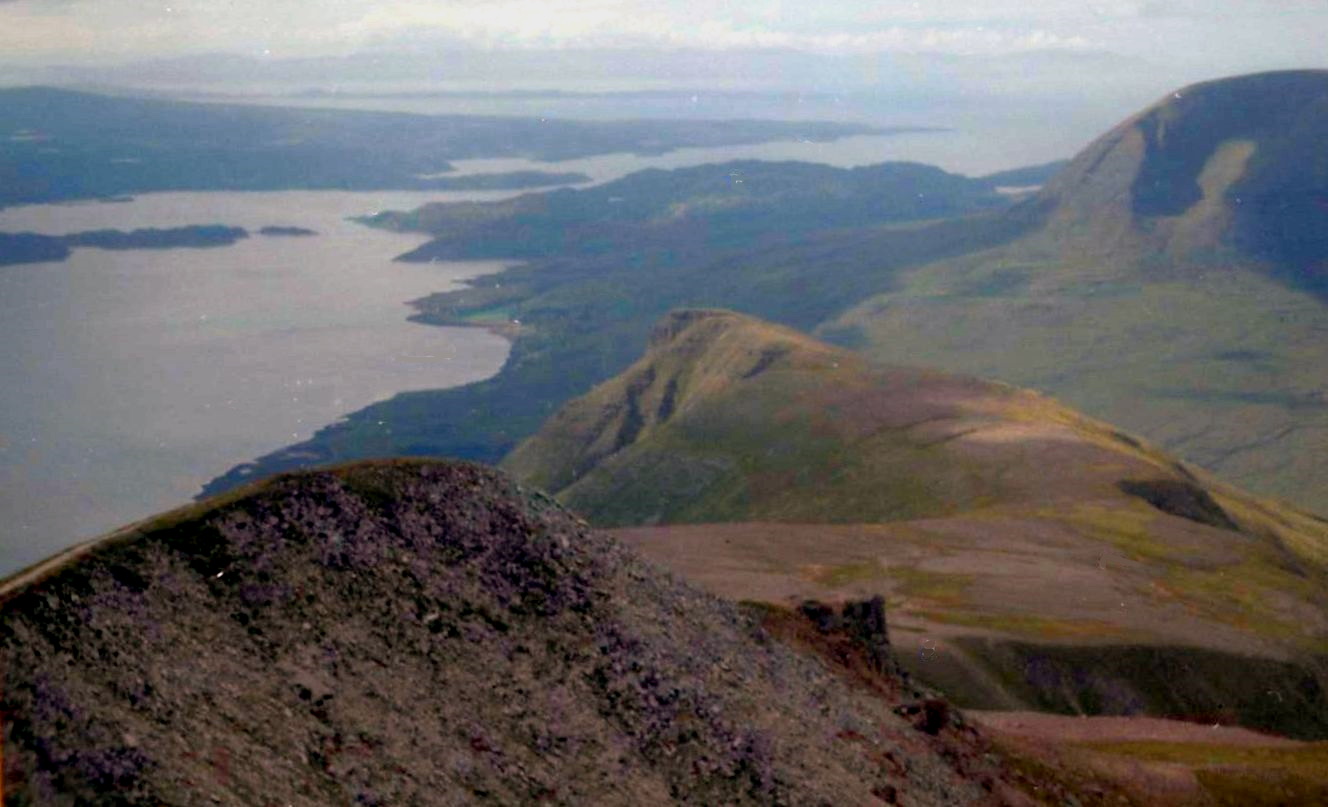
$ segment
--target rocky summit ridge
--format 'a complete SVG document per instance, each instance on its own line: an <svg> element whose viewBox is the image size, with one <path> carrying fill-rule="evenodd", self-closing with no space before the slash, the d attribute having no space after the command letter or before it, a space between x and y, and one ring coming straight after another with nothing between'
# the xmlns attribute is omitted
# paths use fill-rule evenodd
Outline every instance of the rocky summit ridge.
<svg viewBox="0 0 1328 807"><path fill-rule="evenodd" d="M568 804L739 804L996 803L993 795L929 734L892 710L899 702L847 684L822 664L777 642L751 616L660 571L544 498L479 465L402 460L285 476L133 527L5 584L0 605L0 670L5 804L200 804L269 805L525 803Z"/></svg>

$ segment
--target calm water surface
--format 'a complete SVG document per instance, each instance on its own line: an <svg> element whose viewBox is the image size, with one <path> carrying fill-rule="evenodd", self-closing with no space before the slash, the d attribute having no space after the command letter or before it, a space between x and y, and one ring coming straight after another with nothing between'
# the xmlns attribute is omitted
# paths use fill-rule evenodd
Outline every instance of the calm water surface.
<svg viewBox="0 0 1328 807"><path fill-rule="evenodd" d="M423 239L371 230L343 219L383 207L411 207L446 195L299 193L150 194L131 203L34 206L0 211L0 229L58 234L102 227L165 227L214 222L247 227L255 235L229 248L117 252L80 248L68 262L0 267L0 458L0 574L40 559L63 546L186 501L209 479L238 463L302 438L347 413L405 390L448 387L478 380L497 372L507 354L507 342L482 330L427 327L407 322L408 300L453 287L465 277L497 268L496 264L396 264L390 259ZM259 237L257 228L274 223L317 229L316 238Z"/></svg>

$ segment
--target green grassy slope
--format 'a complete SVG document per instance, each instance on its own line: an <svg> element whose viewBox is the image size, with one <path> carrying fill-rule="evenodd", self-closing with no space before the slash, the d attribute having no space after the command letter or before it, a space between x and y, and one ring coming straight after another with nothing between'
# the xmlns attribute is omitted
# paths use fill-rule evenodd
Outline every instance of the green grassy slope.
<svg viewBox="0 0 1328 807"><path fill-rule="evenodd" d="M1074 417L1050 401L1000 385L914 370L872 368L859 356L818 343L795 332L726 312L673 313L658 325L650 352L639 363L553 416L540 433L517 448L502 464L519 477L558 494L572 507L605 524L758 520L849 522L941 515L1050 491L1040 484L1028 486L1008 473L985 473L982 465L1007 428L1048 431L1049 450L1072 452L1080 462L1066 462L1067 471L1079 472L1116 455L1103 452L1056 421ZM1103 476L1098 487L1105 493L1114 479ZM991 444L974 436L991 431Z"/></svg>
<svg viewBox="0 0 1328 807"><path fill-rule="evenodd" d="M1087 149L1046 186L1035 203L1047 212L1043 226L1011 243L913 271L888 292L864 301L819 330L880 360L912 362L997 378L1044 390L1091 414L1123 426L1240 485L1328 513L1328 340L1328 305L1325 288L1328 170L1317 144L1328 132L1328 73L1310 71L1244 77L1185 89L1118 127Z"/></svg>
<svg viewBox="0 0 1328 807"><path fill-rule="evenodd" d="M605 524L759 520L850 523L936 516L1003 506L1034 508L1075 502L1124 501L1140 498L1120 488L1123 480L1144 479L1200 486L1264 513L1277 508L1212 482L1204 482L1167 455L1037 393L967 377L870 363L860 355L822 343L794 331L725 310L674 311L656 326L649 350L634 366L566 406L504 460L503 466Z"/></svg>

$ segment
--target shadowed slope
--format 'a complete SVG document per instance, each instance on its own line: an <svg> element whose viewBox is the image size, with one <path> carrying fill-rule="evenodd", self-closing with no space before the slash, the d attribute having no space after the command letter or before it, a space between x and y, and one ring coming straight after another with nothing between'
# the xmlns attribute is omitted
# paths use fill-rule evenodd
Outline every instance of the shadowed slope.
<svg viewBox="0 0 1328 807"><path fill-rule="evenodd" d="M364 465L286 477L137 526L11 580L0 591L0 671L3 675L5 804L153 804L762 803L870 803L887 787L913 804L970 804L981 794L876 695L849 689L818 664L773 642L732 607L669 579L606 537L591 533L545 497L521 491L496 472L469 465L413 462Z"/></svg>
<svg viewBox="0 0 1328 807"><path fill-rule="evenodd" d="M1208 265L1242 260L1257 263L1292 284L1318 292L1328 292L1328 165L1319 148L1328 132L1328 71L1290 71L1243 76L1185 87L1117 127L1086 148L1039 193L1039 203L1054 210L1045 233L1066 248L1083 249L1102 255L1134 252L1143 258L1164 256L1179 264L1171 268L1183 276Z"/></svg>

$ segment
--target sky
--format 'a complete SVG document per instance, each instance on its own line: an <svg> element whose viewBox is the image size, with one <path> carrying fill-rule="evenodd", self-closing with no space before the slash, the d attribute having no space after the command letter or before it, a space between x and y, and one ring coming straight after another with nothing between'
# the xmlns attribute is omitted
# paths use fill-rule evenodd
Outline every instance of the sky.
<svg viewBox="0 0 1328 807"><path fill-rule="evenodd" d="M718 71L730 54L791 54L801 58L860 59L872 54L971 63L979 74L992 62L1018 66L1022 58L1045 61L1047 55L1085 58L1060 79L1070 83L1120 71L1121 81L1141 79L1185 81L1263 69L1328 66L1321 43L1328 42L1328 0L879 0L875 2L754 0L374 0L0 0L0 61L11 66L104 65L207 54L225 54L275 62L373 54L427 58L444 52L480 54L496 63L528 64L530 53L619 52L654 55L650 69L626 58L623 70L670 74L670 58L697 60L697 53L713 55Z"/></svg>
<svg viewBox="0 0 1328 807"><path fill-rule="evenodd" d="M292 57L336 55L367 48L389 48L446 40L489 49L627 47L724 49L762 47L832 52L891 51L967 54L1004 54L1046 49L1103 50L1123 55L1241 65L1280 55L1292 59L1317 59L1328 36L1328 3L1323 0L1094 0L879 0L875 2L755 0L492 0L320 0L0 0L0 52L12 60L70 61L117 60L206 52Z"/></svg>

